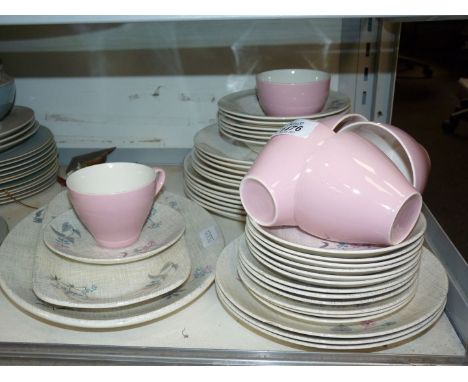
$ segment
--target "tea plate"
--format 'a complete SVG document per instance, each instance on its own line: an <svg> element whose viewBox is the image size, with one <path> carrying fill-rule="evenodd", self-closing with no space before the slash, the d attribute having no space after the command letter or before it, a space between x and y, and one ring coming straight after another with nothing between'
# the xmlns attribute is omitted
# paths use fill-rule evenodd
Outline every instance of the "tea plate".
<svg viewBox="0 0 468 382"><path fill-rule="evenodd" d="M258 147L262 147L267 143L268 139L262 139L250 138L246 138L221 128L220 130L219 130L221 134L232 140L244 143L249 145L248 147L252 149L253 151L252 145L256 150L257 148ZM259 151L254 151L257 152Z"/></svg>
<svg viewBox="0 0 468 382"><path fill-rule="evenodd" d="M250 119L279 122L284 121L290 121L296 119L315 119L340 113L350 107L350 99L344 94L331 90L325 105L321 111L317 113L309 115L285 117L280 117L266 116L260 106L257 98L255 89L249 89L232 93L225 96L218 101L218 108L229 115L233 115Z"/></svg>
<svg viewBox="0 0 468 382"><path fill-rule="evenodd" d="M190 183L186 183L185 186L189 192L200 198L209 205L213 204L213 208L218 206L223 209L226 209L227 212L240 213L244 214L245 212L241 204L234 204L230 201L226 201L221 199L214 199L211 195L207 195L200 191L196 188L191 186Z"/></svg>
<svg viewBox="0 0 468 382"><path fill-rule="evenodd" d="M44 242L50 250L58 254L76 261L97 264L115 264L136 261L150 257L166 250L180 239L185 229L185 224L182 215L170 207L158 203L154 203L137 241L129 247L113 249L100 247L91 234L82 223L72 208L56 217L44 228Z"/></svg>
<svg viewBox="0 0 468 382"><path fill-rule="evenodd" d="M143 259L135 262L105 266L97 264L72 261L57 255L53 252L40 240L37 244L33 282L33 291L41 300L57 306L85 309L106 309L139 303L162 295L174 290L184 283L190 273L190 258L185 240L181 238L177 242L158 255ZM76 218L70 209L54 218L55 213L69 202L59 197L51 202L44 216L43 224L45 237L52 227L68 227L62 231L70 237L66 241L79 241L85 234L80 235L71 234L83 228L76 228ZM157 225L160 219L170 218L175 215L167 211L161 212L161 210L171 210L170 207L159 204L154 204L155 213L149 218ZM59 244L64 241L63 236L57 235ZM84 251L89 250L84 243ZM183 219L176 215L176 219ZM152 230L158 230L157 226ZM70 258L76 259L74 255Z"/></svg>
<svg viewBox="0 0 468 382"><path fill-rule="evenodd" d="M233 305L257 320L267 323L281 329L312 336L343 338L363 338L380 336L405 330L422 322L436 313L445 302L448 290L448 279L443 266L438 260L428 249L424 248L422 255L420 273L415 295L405 307L392 314L373 322L369 325L347 325L344 329L341 325L336 326L310 323L292 319L281 315L265 306L259 304L237 276L238 250L239 240L233 240L223 251L218 260L216 270L216 285Z"/></svg>
<svg viewBox="0 0 468 382"><path fill-rule="evenodd" d="M382 293L392 289L396 286L408 281L416 274L419 268L415 267L391 280L363 287L341 288L320 286L306 283L293 279L285 277L276 271L269 268L255 258L246 247L239 245L239 258L248 268L253 270L267 279L276 284L280 284L286 288L291 288L297 291L297 294L301 294L321 298L346 299L350 299L370 296Z"/></svg>
<svg viewBox="0 0 468 382"><path fill-rule="evenodd" d="M158 197L158 203L167 205L181 213L186 223L185 237L191 262L191 272L187 281L174 292L141 303L123 307L102 310L90 309L59 308L41 300L34 294L32 285L35 253L38 240L42 240L41 226L46 208L42 208L33 212L18 223L11 231L0 248L0 286L8 297L21 308L36 316L55 323L72 327L100 329L120 328L147 322L169 314L185 306L202 294L213 282L216 262L220 253L224 247L224 240L221 230L212 216L195 203L183 197L164 191ZM53 215L57 215L71 208L69 203L64 205ZM66 191L55 198L62 198L63 202L67 201ZM69 262L71 260L58 256L61 260ZM121 265L111 265L116 267Z"/></svg>
<svg viewBox="0 0 468 382"><path fill-rule="evenodd" d="M219 111L218 116L218 123L221 122L229 127L236 128L242 131L251 132L255 134L268 134L270 135L278 132L285 123L283 122L279 123L278 126L261 124L260 125L256 124L249 124L247 120L244 120L244 122L234 119L233 116L229 116Z"/></svg>
<svg viewBox="0 0 468 382"><path fill-rule="evenodd" d="M226 178L233 181L240 182L244 175L240 174L236 174L228 172L228 170L222 171L216 169L211 166L211 164L207 164L203 159L201 159L196 148L192 152L192 164L198 168L201 168L208 173L221 178Z"/></svg>
<svg viewBox="0 0 468 382"><path fill-rule="evenodd" d="M197 194L201 196L230 207L232 208L243 209L242 203L238 200L230 198L220 195L220 193L216 193L211 190L202 187L193 182L190 178L186 177L184 181L187 187L192 191Z"/></svg>
<svg viewBox="0 0 468 382"><path fill-rule="evenodd" d="M239 262L243 267L245 272L250 275L254 276L256 280L267 289L276 290L279 294L283 293L294 294L296 298L301 298L301 296L315 298L332 301L335 304L347 303L347 300L352 300L361 299L378 296L381 296L387 293L392 293L393 291L406 285L416 278L418 268L414 269L397 280L391 285L366 292L357 293L339 294L314 292L299 288L300 285L294 286L290 283L282 283L275 280L275 278L269 278L253 267L251 267L240 252L239 257Z"/></svg>
<svg viewBox="0 0 468 382"><path fill-rule="evenodd" d="M444 309L443 305L432 315L420 323L396 333L367 339L347 340L337 340L312 336L303 335L280 329L268 323L263 322L247 314L233 305L218 287L217 289L218 296L220 301L227 311L232 314L235 318L256 330L270 337L296 345L299 345L307 348L311 348L346 351L347 350L359 350L377 348L392 345L416 336L431 327L443 313ZM346 329L346 324L341 326ZM362 324L367 325L364 321Z"/></svg>
<svg viewBox="0 0 468 382"><path fill-rule="evenodd" d="M317 315L334 317L351 316L361 316L366 315L391 308L412 297L416 280L404 285L389 293L375 297L360 299L335 302L334 300L319 300L311 298L298 296L275 289L257 279L252 275L247 272L240 261L238 268L238 273L240 278L246 287L251 293L253 292L263 300L267 300L276 305L283 307L288 307L299 311L306 312Z"/></svg>
<svg viewBox="0 0 468 382"><path fill-rule="evenodd" d="M14 106L10 113L9 113L7 117L0 121L0 139L13 133L23 128L34 120L34 114L33 110L27 107L21 106Z"/></svg>
<svg viewBox="0 0 468 382"><path fill-rule="evenodd" d="M247 173L249 168L242 169L234 168L228 166L221 162L206 155L200 150L194 149L194 152L199 161L208 165L214 169L222 171L223 173L230 174L243 177Z"/></svg>
<svg viewBox="0 0 468 382"><path fill-rule="evenodd" d="M233 197L240 200L239 192L239 188L235 186L229 185L227 186L215 184L206 179L194 170L192 164L192 157L191 153L186 155L184 162L184 175L192 180L192 181L209 189L227 194L231 197Z"/></svg>
<svg viewBox="0 0 468 382"><path fill-rule="evenodd" d="M249 166L253 164L257 156L257 154L244 145L228 138L220 133L217 124L213 124L202 129L194 136L194 147L210 155L222 160Z"/></svg>
<svg viewBox="0 0 468 382"><path fill-rule="evenodd" d="M352 269L361 269L374 268L379 266L383 266L397 262L411 251L415 249L424 242L424 237L419 238L415 242L393 252L377 255L372 257L356 258L351 258L347 257L339 258L325 255L327 253L318 253L318 254L299 252L282 246L272 241L268 241L263 235L253 229L251 225L247 221L245 233L263 250L275 255L301 263L341 270Z"/></svg>
<svg viewBox="0 0 468 382"><path fill-rule="evenodd" d="M254 250L250 250L253 256L260 262L272 270L288 278L290 278L300 282L323 286L328 286L337 288L341 287L343 288L369 286L375 284L379 284L383 282L392 280L419 265L420 255L409 263L403 266L398 269L375 278L357 279L347 279L349 278L335 279L325 278L323 274L310 272L303 272L281 264L270 259Z"/></svg>
<svg viewBox="0 0 468 382"><path fill-rule="evenodd" d="M332 268L320 266L306 262L304 259L287 255L283 257L283 253L277 254L276 251L272 251L262 246L252 237L250 232L246 230L245 234L248 246L253 248L271 259L291 267L303 270L328 274L346 276L350 276L354 275L361 276L379 273L396 268L407 263L417 256L419 251L423 244L423 240L418 240L415 247L410 250L403 252L402 256L392 259L386 262L367 263L368 267L338 268Z"/></svg>
<svg viewBox="0 0 468 382"><path fill-rule="evenodd" d="M19 129L17 130L13 133L6 135L0 137L0 147L13 141L22 136L32 129L37 127L38 123L34 120L32 120L32 121L23 126Z"/></svg>
<svg viewBox="0 0 468 382"><path fill-rule="evenodd" d="M248 165L242 165L218 159L218 158L211 156L203 151L196 149L199 155L207 161L208 161L213 164L217 164L220 168L225 169L229 169L229 171L236 171L236 173L241 174L246 174L250 168L252 166Z"/></svg>
<svg viewBox="0 0 468 382"><path fill-rule="evenodd" d="M271 138L274 133L270 133L256 132L245 130L243 130L240 128L233 127L225 123L221 120L219 120L218 125L220 129L237 136L243 137L249 139L257 140L261 142L267 141Z"/></svg>
<svg viewBox="0 0 468 382"><path fill-rule="evenodd" d="M0 152L0 167L9 166L13 164L17 163L17 161L29 158L34 155L38 152L44 149L44 147L51 143L53 140L53 136L50 130L44 126L40 126L37 132L29 138L23 142L14 147L10 148L8 151Z"/></svg>
<svg viewBox="0 0 468 382"><path fill-rule="evenodd" d="M340 258L349 257L367 257L374 256L395 251L411 244L423 236L427 225L424 215L421 213L415 226L406 239L398 244L391 246L379 247L371 245L364 245L330 241L316 237L305 232L296 227L264 227L257 224L254 220L249 218L249 223L253 229L261 233L268 241L272 241L284 247L300 252L316 254L325 254L328 256L340 256Z"/></svg>
<svg viewBox="0 0 468 382"><path fill-rule="evenodd" d="M222 198L222 200L226 200L231 203L238 206L243 207L241 202L240 197L232 194L224 193L222 191L211 189L213 188L208 187L203 184L196 181L191 177L186 174L184 178L185 183L189 185L193 188L211 197L218 199Z"/></svg>
<svg viewBox="0 0 468 382"><path fill-rule="evenodd" d="M238 188L240 184L240 180L231 179L221 175L217 175L211 172L208 172L204 167L200 166L196 159L195 160L194 156L192 152L192 162L191 160L192 167L198 174L215 183L222 185Z"/></svg>

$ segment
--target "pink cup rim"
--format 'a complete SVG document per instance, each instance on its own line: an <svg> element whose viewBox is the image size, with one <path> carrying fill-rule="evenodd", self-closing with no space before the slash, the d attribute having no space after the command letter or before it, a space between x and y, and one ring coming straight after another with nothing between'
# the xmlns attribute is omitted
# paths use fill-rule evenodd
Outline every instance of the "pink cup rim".
<svg viewBox="0 0 468 382"><path fill-rule="evenodd" d="M422 197L420 193L415 190L415 192L411 193L401 205L397 213L396 214L391 227L388 239L388 243L391 245L395 245L400 243L405 240L407 236L411 233L419 218L421 212L422 204ZM405 208L413 208L418 212L404 218L405 224L405 228L399 235L395 231L396 227L395 226L404 211ZM412 204L416 204L416 207L412 206Z"/></svg>
<svg viewBox="0 0 468 382"><path fill-rule="evenodd" d="M275 69L261 72L256 75L256 81L273 85L302 85L313 84L325 81L329 81L331 78L331 74L322 70L306 68L288 68L284 69ZM287 73L288 71L291 75L291 72L311 73L309 74L315 73L319 74L321 78L314 79L302 81L293 80L287 81L281 81L270 79L267 76L274 74Z"/></svg>
<svg viewBox="0 0 468 382"><path fill-rule="evenodd" d="M74 172L69 176L67 178L66 183L67 189L77 194L91 196L113 196L125 194L125 193L137 191L147 187L155 181L157 174L153 167L142 164L130 162L111 162L107 163L103 163L86 167L78 170ZM94 171L97 167L101 168L106 167L110 167L111 165L115 165L120 166L124 165L126 166L145 167L152 170L153 174L150 180L144 183L137 186L131 186L127 189L119 191L113 192L114 191L106 192L88 192L78 191L72 184L77 177L85 172L89 172Z"/></svg>

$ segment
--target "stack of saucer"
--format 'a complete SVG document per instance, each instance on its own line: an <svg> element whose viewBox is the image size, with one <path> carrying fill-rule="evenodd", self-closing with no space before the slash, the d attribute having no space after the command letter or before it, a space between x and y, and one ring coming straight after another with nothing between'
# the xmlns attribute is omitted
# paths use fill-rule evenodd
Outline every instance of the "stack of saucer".
<svg viewBox="0 0 468 382"><path fill-rule="evenodd" d="M259 152L271 137L276 132L287 123L299 118L314 120L338 114L346 114L350 108L350 99L344 94L334 91L330 91L328 99L325 105L321 111L315 114L300 116L281 117L267 116L261 108L256 95L255 89L249 89L229 94L218 101L218 123L220 132L227 137L235 141L243 143L254 151Z"/></svg>
<svg viewBox="0 0 468 382"><path fill-rule="evenodd" d="M245 211L240 200L239 191L240 182L255 160L257 154L247 147L232 140L220 134L217 125L211 125L199 131L194 138L194 148L186 157L184 163L184 171L185 191L188 197L210 211L228 218L241 221L245 220Z"/></svg>
<svg viewBox="0 0 468 382"><path fill-rule="evenodd" d="M50 130L40 124L35 119L34 113L31 109L20 106L15 106L7 117L0 122L0 205L31 196L46 189L55 183L58 170L57 149L56 143Z"/></svg>
<svg viewBox="0 0 468 382"><path fill-rule="evenodd" d="M311 236L293 227L282 227L268 228L260 226L248 217L244 235L226 247L217 264L216 282L219 298L224 305L236 318L262 332L291 343L312 347L331 349L363 349L384 346L412 337L431 326L443 312L448 290L448 281L443 267L429 250L423 247L423 237L426 226L425 217L421 215L415 227L406 240L397 245L386 247L361 246L332 242Z"/></svg>
<svg viewBox="0 0 468 382"><path fill-rule="evenodd" d="M220 229L210 214L188 199L165 191L158 196L138 241L129 247L118 249L106 249L97 246L96 242L76 216L65 191L55 197L46 207L36 211L17 224L6 238L0 250L0 285L7 295L25 310L44 319L64 325L85 328L108 328L123 327L149 321L168 314L193 301L213 283L216 260L224 246L224 239Z"/></svg>

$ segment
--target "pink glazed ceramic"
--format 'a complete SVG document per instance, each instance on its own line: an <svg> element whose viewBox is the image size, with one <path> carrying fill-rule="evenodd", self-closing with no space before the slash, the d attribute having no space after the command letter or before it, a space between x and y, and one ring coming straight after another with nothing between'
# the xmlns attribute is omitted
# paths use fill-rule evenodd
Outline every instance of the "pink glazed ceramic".
<svg viewBox="0 0 468 382"><path fill-rule="evenodd" d="M394 126L382 123L366 122L357 122L340 126L336 125L333 129L337 132L352 131L375 145L385 153L395 164L414 187L422 194L426 186L431 167L430 157L424 147L420 144L411 136L404 131Z"/></svg>
<svg viewBox="0 0 468 382"><path fill-rule="evenodd" d="M297 182L295 197L295 223L303 230L313 235L335 241L354 243L363 243L383 245L393 245L402 241L412 230L419 216L422 205L421 195L416 191L392 162L374 145L352 132L341 132L324 141L320 148L314 151L308 158Z"/></svg>
<svg viewBox="0 0 468 382"><path fill-rule="evenodd" d="M330 79L330 74L322 71L307 69L281 69L263 72L256 75L257 94L260 105L266 115L282 117L309 115L320 111L324 106L329 95Z"/></svg>
<svg viewBox="0 0 468 382"><path fill-rule="evenodd" d="M154 201L154 197L161 189L165 180L165 173L163 169L150 167L134 163L105 163L87 167L73 173L67 179L67 184L70 201L78 216L100 246L110 248L119 248L128 246L137 241Z"/></svg>
<svg viewBox="0 0 468 382"><path fill-rule="evenodd" d="M319 121L303 120L295 120L285 126L269 140L256 159L254 164L240 183L240 196L244 207L248 214L261 225L269 226L280 225L295 225L294 215L296 184L306 160L314 150L322 145L324 140L336 134L330 128Z"/></svg>

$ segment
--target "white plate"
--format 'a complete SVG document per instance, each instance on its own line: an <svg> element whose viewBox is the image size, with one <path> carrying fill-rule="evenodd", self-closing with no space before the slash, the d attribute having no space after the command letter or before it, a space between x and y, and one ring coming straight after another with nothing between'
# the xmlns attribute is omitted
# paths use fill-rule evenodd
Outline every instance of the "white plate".
<svg viewBox="0 0 468 382"><path fill-rule="evenodd" d="M182 235L185 229L185 224L181 215L172 208L158 203L154 203L137 242L125 248L112 249L99 247L94 238L82 223L73 208L52 219L44 230L44 242L50 250L58 254L76 261L95 264L118 264L127 263L144 259L164 251L176 242Z"/></svg>
<svg viewBox="0 0 468 382"><path fill-rule="evenodd" d="M243 165L230 162L221 160L206 153L205 152L198 149L195 149L200 155L201 156L211 163L215 163L224 168L228 168L228 169L237 171L237 173L242 174L246 174L250 168L252 166L248 165Z"/></svg>
<svg viewBox="0 0 468 382"><path fill-rule="evenodd" d="M268 139L266 139L246 138L221 128L220 130L219 130L221 134L234 141L241 142L245 144L250 148L256 152L258 153L261 148L267 143Z"/></svg>
<svg viewBox="0 0 468 382"><path fill-rule="evenodd" d="M377 337L367 339L347 340L340 340L316 337L292 333L288 331L277 328L264 322L260 321L240 310L233 304L226 297L219 288L217 288L218 296L221 302L224 306L235 318L257 330L273 338L285 341L291 344L298 345L308 348L313 348L333 350L359 350L386 347L408 339L414 337L430 328L438 319L442 314L444 310L444 304L432 315L418 324L399 332ZM342 325L345 329L347 325Z"/></svg>
<svg viewBox="0 0 468 382"><path fill-rule="evenodd" d="M308 323L282 316L268 308L258 304L257 300L251 295L237 276L238 248L239 241L234 239L223 251L218 260L216 270L216 284L231 303L244 312L258 320L273 325L277 328L311 336L345 338L364 338L381 336L402 331L418 324L435 314L446 300L448 289L448 279L444 268L433 254L424 247L418 283L415 296L405 307L381 320L375 320L371 325L347 325L344 332L342 326L323 325Z"/></svg>
<svg viewBox="0 0 468 382"><path fill-rule="evenodd" d="M21 129L26 125L30 123L35 119L33 110L27 107L21 106L14 106L9 114L4 119L0 121L0 137L2 138L11 134Z"/></svg>
<svg viewBox="0 0 468 382"><path fill-rule="evenodd" d="M420 255L407 264L391 272L387 272L385 275L378 275L381 276L377 278L355 279L335 279L325 278L323 274L310 272L300 271L276 262L257 252L251 250L252 255L260 262L271 270L288 278L305 283L323 286L328 286L337 288L360 287L383 283L383 282L392 280L418 266L420 258Z"/></svg>
<svg viewBox="0 0 468 382"><path fill-rule="evenodd" d="M217 210L218 211L227 213L241 218L245 218L245 212L243 209L231 208L221 203L216 203L212 200L209 200L192 191L188 187L184 187L185 192L189 197L198 202L203 204L204 207L209 207L213 209L213 211Z"/></svg>
<svg viewBox="0 0 468 382"><path fill-rule="evenodd" d="M238 273L242 281L248 290L261 298L284 308L288 307L300 311L332 317L353 316L362 316L389 309L407 300L413 296L416 285L416 279L415 279L391 292L386 293L382 295L367 298L352 300L342 300L337 303L333 300L317 299L299 296L276 289L264 283L251 274L242 266L242 262L238 263Z"/></svg>
<svg viewBox="0 0 468 382"><path fill-rule="evenodd" d="M218 123L220 121L225 124L235 129L236 128L242 131L248 132L252 132L254 134L261 134L259 135L268 134L270 135L275 133L281 129L286 123L284 122L279 123L278 126L261 124L250 124L247 122L243 122L233 118L233 116L229 116L219 111L218 116Z"/></svg>
<svg viewBox="0 0 468 382"><path fill-rule="evenodd" d="M191 160L192 168L200 175L204 177L211 182L235 188L239 188L241 180L234 180L221 175L217 175L213 173L209 172L197 161L192 152L191 154L192 158Z"/></svg>
<svg viewBox="0 0 468 382"><path fill-rule="evenodd" d="M398 244L392 246L380 247L369 245L360 245L345 243L333 242L313 236L303 231L296 227L264 227L259 225L249 217L249 223L254 229L262 234L268 241L272 241L286 248L301 252L307 253L318 254L322 253L328 256L338 256L342 258L346 257L353 258L366 257L380 255L385 253L394 252L399 249L409 245L423 236L427 225L424 215L421 213L415 226L406 239Z"/></svg>
<svg viewBox="0 0 468 382"><path fill-rule="evenodd" d="M203 169L206 172L220 178L226 178L235 182L239 182L243 179L244 175L238 174L234 174L227 171L221 171L217 169L212 167L211 164L207 164L198 154L198 150L194 149L192 152L192 164L199 168Z"/></svg>
<svg viewBox="0 0 468 382"><path fill-rule="evenodd" d="M406 285L416 278L417 270L416 268L413 273L402 279L403 281L395 283L395 285L385 288L364 293L340 294L322 293L318 293L296 288L277 282L273 279L269 279L247 264L240 253L239 258L239 263L247 274L252 276L257 280L259 284L266 288L279 294L293 294L293 298L302 299L303 297L314 298L318 298L326 301L325 305L336 304L338 305L343 304L349 304L349 300L354 301L358 299L364 299L372 297L379 297L388 293L390 293Z"/></svg>
<svg viewBox="0 0 468 382"><path fill-rule="evenodd" d="M182 238L176 243L157 255L134 262L106 266L76 261L77 256L71 256L72 260L57 255L47 248L41 240L37 243L36 254L34 262L33 285L34 292L41 300L58 306L85 309L101 309L114 308L139 303L160 296L176 289L188 278L191 269L190 262L189 250L186 241ZM59 225L56 219L67 225L75 224L74 213L70 214L71 206L66 192L61 194L50 202L44 215L42 225L46 238L51 225ZM175 211L178 216L168 212L172 208L158 203L155 207L156 211L152 220L158 225L156 216L160 210L162 217L167 218L173 216L178 220L183 222L182 217ZM68 235L72 228L64 229Z"/></svg>
<svg viewBox="0 0 468 382"><path fill-rule="evenodd" d="M229 166L218 160L212 158L208 156L201 151L196 149L193 150L197 157L201 162L206 164L215 169L227 174L232 174L238 176L244 177L248 171L248 167L242 170Z"/></svg>
<svg viewBox="0 0 468 382"><path fill-rule="evenodd" d="M47 151L42 152L31 161L22 166L18 166L14 168L6 170L0 170L0 179L17 179L26 175L31 169L40 167L41 164L50 162L51 158L55 157L56 159L58 156L58 151L56 145L52 145L47 147Z"/></svg>
<svg viewBox="0 0 468 382"><path fill-rule="evenodd" d="M44 126L40 126L36 134L33 135L22 143L3 152L0 152L0 167L4 168L9 166L15 163L20 160L25 160L23 159L29 158L42 150L53 140L53 136L50 130Z"/></svg>
<svg viewBox="0 0 468 382"><path fill-rule="evenodd" d="M249 139L257 140L262 143L267 141L271 138L274 133L266 132L268 133L254 131L242 130L241 128L233 127L225 123L221 120L219 120L218 123L220 130L224 130L237 136L243 137Z"/></svg>
<svg viewBox="0 0 468 382"><path fill-rule="evenodd" d="M400 256L385 262L366 263L367 267L339 268L330 268L327 266L318 266L315 263L311 264L304 261L304 259L299 257L283 256L283 253L279 254L271 250L260 245L256 239L251 234L249 230L245 230L245 234L249 248L253 248L262 254L274 260L286 265L300 269L327 274L347 276L356 275L366 275L379 273L396 268L407 263L417 256L419 251L423 244L423 240L421 239L416 242L414 248L405 252Z"/></svg>
<svg viewBox="0 0 468 382"><path fill-rule="evenodd" d="M251 269L255 270L259 274L275 283L277 283L296 290L300 293L316 297L340 299L349 299L359 297L363 297L372 295L382 293L402 283L407 281L416 274L418 268L416 267L401 275L392 280L381 283L374 284L369 286L350 288L323 287L305 283L293 279L287 278L275 271L273 271L255 258L249 251L244 251L240 250L240 260Z"/></svg>
<svg viewBox="0 0 468 382"><path fill-rule="evenodd" d="M245 211L241 205L232 205L221 200L215 199L209 196L206 196L195 188L191 188L190 184L185 183L185 188L191 195L195 196L208 205L234 214L240 214L245 215Z"/></svg>
<svg viewBox="0 0 468 382"><path fill-rule="evenodd" d="M37 298L32 289L32 279L36 246L40 237L43 208L33 212L14 227L0 248L0 285L6 295L20 307L31 314L62 325L85 328L116 328L139 324L164 316L181 308L197 298L210 286L214 279L215 265L219 255L224 246L224 241L221 230L211 215L186 198L165 191L158 196L158 202L170 206L183 215L186 223L186 229L184 237L190 249L189 253L191 260L191 273L187 281L173 293L138 304L120 308L101 310L81 310L64 308L60 309Z"/></svg>
<svg viewBox="0 0 468 382"><path fill-rule="evenodd" d="M184 180L187 187L192 191L197 194L215 202L224 204L229 207L239 209L243 209L242 203L238 200L230 198L224 196L219 193L215 193L208 189L201 187L195 183L187 176Z"/></svg>
<svg viewBox="0 0 468 382"><path fill-rule="evenodd" d="M25 131L20 135L16 137L12 140L7 143L0 145L0 152L2 152L11 148L18 145L29 138L37 132L40 126L39 123L35 123L32 127Z"/></svg>
<svg viewBox="0 0 468 382"><path fill-rule="evenodd" d="M54 160L49 166L43 168L38 171L19 179L2 184L0 184L0 192L7 190L14 192L28 188L42 181L50 175L56 172L58 164L58 160Z"/></svg>
<svg viewBox="0 0 468 382"><path fill-rule="evenodd" d="M208 188L211 190L222 192L239 199L240 200L239 192L239 188L235 186L229 185L227 186L215 184L209 180L205 178L199 174L193 169L192 162L192 157L191 152L186 155L184 162L184 175L189 178L196 183L203 186Z"/></svg>
<svg viewBox="0 0 468 382"><path fill-rule="evenodd" d="M266 116L258 102L255 89L249 89L229 94L220 99L218 103L218 108L228 114L250 119L279 122L284 121L289 121L300 118L305 119L315 119L340 113L344 111L350 107L350 99L345 95L335 91L330 91L326 104L320 112L313 114L300 116L278 117Z"/></svg>
<svg viewBox="0 0 468 382"><path fill-rule="evenodd" d="M194 146L198 149L210 155L225 161L251 166L257 157L257 153L253 151L244 145L231 140L228 138L220 134L217 124L213 124L200 130L194 137Z"/></svg>

